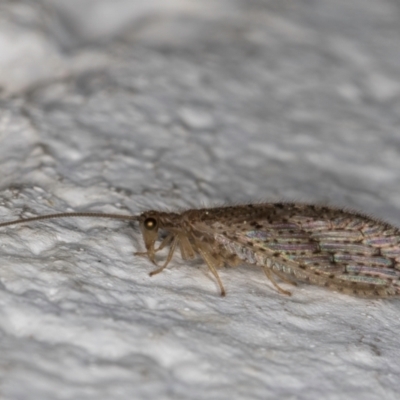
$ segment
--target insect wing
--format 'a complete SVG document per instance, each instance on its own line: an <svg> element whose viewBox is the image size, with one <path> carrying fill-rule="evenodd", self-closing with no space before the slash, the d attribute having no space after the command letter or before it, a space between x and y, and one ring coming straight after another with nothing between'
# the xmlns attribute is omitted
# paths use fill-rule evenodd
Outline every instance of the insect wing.
<svg viewBox="0 0 400 400"><path fill-rule="evenodd" d="M335 209L324 208L324 213L310 206L299 207L295 211L291 205L271 215L269 207L265 218L236 220L233 225L222 220L210 222L199 227L202 232L213 233L216 242L231 253L236 255L245 262L270 268L278 273L293 276L298 280L332 288L339 291L369 297L384 297L400 294L400 234L398 230L384 223L364 216Z"/></svg>

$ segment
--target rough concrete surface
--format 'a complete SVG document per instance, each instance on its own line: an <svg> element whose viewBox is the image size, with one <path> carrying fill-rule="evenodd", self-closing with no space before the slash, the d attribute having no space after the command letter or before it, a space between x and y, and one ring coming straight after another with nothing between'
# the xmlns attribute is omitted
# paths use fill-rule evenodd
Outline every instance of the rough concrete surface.
<svg viewBox="0 0 400 400"><path fill-rule="evenodd" d="M247 0L218 1L40 0L0 2L0 220L64 211L97 211L135 214L148 209L177 209L196 206L278 199L311 201L355 208L400 225L400 3L393 0ZM289 298L277 293L257 268L247 266L220 270L227 292L227 298L218 296L218 288L202 261L185 262L175 255L169 270L151 278L147 274L154 268L149 261L132 255L144 247L139 231L127 223L103 220L68 219L5 228L0 231L0 399L355 399L396 399L400 390L400 301L362 300L301 284Z"/></svg>

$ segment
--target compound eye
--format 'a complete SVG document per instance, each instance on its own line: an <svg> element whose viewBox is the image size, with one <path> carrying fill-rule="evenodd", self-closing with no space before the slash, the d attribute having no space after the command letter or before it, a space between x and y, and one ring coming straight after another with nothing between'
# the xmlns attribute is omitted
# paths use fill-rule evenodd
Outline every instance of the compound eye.
<svg viewBox="0 0 400 400"><path fill-rule="evenodd" d="M157 220L155 218L149 217L150 218L146 218L144 222L144 227L148 230L154 230L156 228L157 224Z"/></svg>

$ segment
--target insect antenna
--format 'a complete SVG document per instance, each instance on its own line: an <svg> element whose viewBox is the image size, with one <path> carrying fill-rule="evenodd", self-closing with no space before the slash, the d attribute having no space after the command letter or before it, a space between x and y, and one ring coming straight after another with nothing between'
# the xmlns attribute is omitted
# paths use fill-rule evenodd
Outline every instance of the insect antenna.
<svg viewBox="0 0 400 400"><path fill-rule="evenodd" d="M91 218L105 218L112 219L133 221L137 221L139 217L134 215L113 214L103 213L78 212L72 212L70 213L60 213L44 215L22 219L15 220L6 222L0 223L0 227L2 227L19 224L32 222L41 220L61 218L70 218L74 217Z"/></svg>

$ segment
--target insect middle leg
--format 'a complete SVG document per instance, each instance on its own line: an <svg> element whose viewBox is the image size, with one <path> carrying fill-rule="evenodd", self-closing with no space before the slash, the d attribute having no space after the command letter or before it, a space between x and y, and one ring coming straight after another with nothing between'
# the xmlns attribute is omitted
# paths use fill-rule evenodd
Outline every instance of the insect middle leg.
<svg viewBox="0 0 400 400"><path fill-rule="evenodd" d="M217 281L221 291L221 296L225 296L226 293L224 287L220 278L217 271L217 266L222 263L222 260L218 260L213 257L210 251L206 246L201 243L195 241L195 245L198 252L206 263L210 270L212 274L213 274Z"/></svg>

